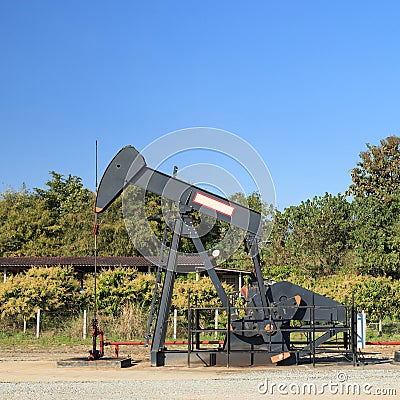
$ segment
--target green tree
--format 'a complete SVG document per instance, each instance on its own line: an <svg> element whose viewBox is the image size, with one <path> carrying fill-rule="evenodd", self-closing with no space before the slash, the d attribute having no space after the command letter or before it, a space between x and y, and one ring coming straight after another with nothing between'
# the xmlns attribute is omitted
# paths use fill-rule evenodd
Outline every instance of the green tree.
<svg viewBox="0 0 400 400"><path fill-rule="evenodd" d="M400 138L395 136L390 136L385 139L382 139L379 146L367 144L368 151L364 151L360 153L361 161L358 162L356 167L351 170L351 177L353 182L349 187L347 194L359 198L363 198L372 196L382 201L390 200L391 195L398 193L398 189L400 184Z"/></svg>
<svg viewBox="0 0 400 400"><path fill-rule="evenodd" d="M0 255L6 256L52 255L55 248L59 246L59 237L58 229L54 224L54 219L51 212L45 205L43 201L33 194L22 188L19 192L7 191L0 196Z"/></svg>
<svg viewBox="0 0 400 400"><path fill-rule="evenodd" d="M375 275L388 275L399 278L400 254L400 236L398 228L400 224L399 214L400 210L400 193L399 189L400 179L400 137L391 136L380 141L380 146L367 144L368 150L360 153L361 160L351 172L352 182L347 192L348 195L354 196L354 219L355 227L352 237L354 252L357 257L357 268L362 273L367 273Z"/></svg>
<svg viewBox="0 0 400 400"><path fill-rule="evenodd" d="M35 191L39 201L43 203L45 208L52 218L52 223L50 227L54 235L57 242L57 247L49 255L61 254L68 255L84 255L88 253L92 247L93 240L91 240L94 214L94 196L88 189L84 188L80 178L69 174L67 177L54 171L50 171L51 179L46 182L47 189L42 189L36 188Z"/></svg>
<svg viewBox="0 0 400 400"><path fill-rule="evenodd" d="M45 202L48 208L49 209L59 216L65 215L75 211L81 211L81 205L88 203L91 196L91 194L89 190L83 187L81 178L69 174L67 177L54 171L50 171L51 179L46 182L47 189L34 188L34 190Z"/></svg>
<svg viewBox="0 0 400 400"><path fill-rule="evenodd" d="M8 190L0 196L0 255L5 256L41 256L76 255L87 255L93 242L91 238L93 225L94 195L88 189L84 188L80 178L69 175L66 179L63 175L51 171L51 179L46 183L47 189L36 189L31 192L23 188L19 191Z"/></svg>
<svg viewBox="0 0 400 400"><path fill-rule="evenodd" d="M135 246L134 238L139 237L138 233L141 231L143 224L133 217L128 214L125 214L122 204L122 198L118 198L110 207L107 211L99 215L99 233L97 238L98 244L98 255L127 256L135 256L139 254Z"/></svg>
<svg viewBox="0 0 400 400"><path fill-rule="evenodd" d="M282 213L277 212L274 228L271 237L271 248L264 253L266 264L266 272L269 276L268 268L274 266L287 266L289 270L294 267L302 274L316 275L336 272L346 264L349 256L349 240L352 227L352 208L343 195L333 196L327 193L323 196L304 201L298 206L289 207Z"/></svg>
<svg viewBox="0 0 400 400"><path fill-rule="evenodd" d="M246 244L246 239L248 233L225 222L219 222L220 230L219 244L215 247L220 250L222 256L227 259L219 265L228 268L248 270L253 268L253 264L248 252ZM261 264L263 262L265 251L265 247L268 241L273 225L276 211L274 210L272 205L267 204L263 200L258 192L253 192L247 196L242 193L236 193L229 198L231 200L260 213L262 225L261 240L259 245Z"/></svg>
<svg viewBox="0 0 400 400"><path fill-rule="evenodd" d="M375 276L386 275L396 278L400 278L400 273L399 269L400 263L400 221L399 217L400 209L400 198L397 194L390 196L390 200L382 201L374 196L370 196L366 198L358 198L353 201L355 213L354 220L354 228L351 239L354 250L356 266L359 272L370 274Z"/></svg>

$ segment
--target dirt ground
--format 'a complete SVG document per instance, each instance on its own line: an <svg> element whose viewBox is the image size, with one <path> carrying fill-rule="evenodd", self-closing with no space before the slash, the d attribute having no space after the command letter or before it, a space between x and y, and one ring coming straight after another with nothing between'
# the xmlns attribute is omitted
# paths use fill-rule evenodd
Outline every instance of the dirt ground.
<svg viewBox="0 0 400 400"><path fill-rule="evenodd" d="M219 375L231 374L236 372L264 370L269 369L278 370L298 368L313 368L310 364L294 366L242 367L207 367L200 365L190 368L184 363L180 366L156 368L150 367L149 356L149 350L139 346L120 346L120 358L128 357L132 358L133 364L131 368L111 368L102 366L100 362L94 367L69 367L65 368L57 367L57 361L75 358L86 358L89 349L83 346L54 348L50 349L24 348L15 346L6 348L0 348L0 382L84 381L138 379L152 379L156 380L171 379L205 379ZM355 368L370 369L386 369L391 368L398 369L400 379L400 366L392 364L394 351L400 348L395 346L368 346L363 351L360 366ZM316 369L349 368L354 368L351 363L317 362ZM113 359L114 354L114 347L108 346L105 352L105 358Z"/></svg>

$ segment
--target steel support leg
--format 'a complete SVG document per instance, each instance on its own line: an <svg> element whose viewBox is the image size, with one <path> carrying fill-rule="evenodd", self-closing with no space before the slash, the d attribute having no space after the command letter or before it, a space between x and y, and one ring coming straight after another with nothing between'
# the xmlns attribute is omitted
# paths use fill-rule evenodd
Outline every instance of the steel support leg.
<svg viewBox="0 0 400 400"><path fill-rule="evenodd" d="M169 314L175 278L179 242L183 227L183 222L180 218L175 221L174 227L174 231L167 264L160 302L153 338L151 349L151 366L161 366L165 365L165 356L164 352L165 340L167 331Z"/></svg>

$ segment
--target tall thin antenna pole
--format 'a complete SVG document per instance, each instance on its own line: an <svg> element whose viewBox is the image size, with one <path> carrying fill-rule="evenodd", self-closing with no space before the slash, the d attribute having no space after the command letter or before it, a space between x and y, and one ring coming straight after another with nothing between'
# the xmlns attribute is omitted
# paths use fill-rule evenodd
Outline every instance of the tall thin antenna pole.
<svg viewBox="0 0 400 400"><path fill-rule="evenodd" d="M96 139L95 144L95 178L96 192L98 188L98 142Z"/></svg>
<svg viewBox="0 0 400 400"><path fill-rule="evenodd" d="M98 227L97 218L97 214L95 211L94 232L94 318L96 321L97 317L97 239ZM98 186L98 142L96 139L95 146L95 180L96 192L97 194Z"/></svg>
<svg viewBox="0 0 400 400"><path fill-rule="evenodd" d="M93 231L94 235L94 317L92 323L92 342L93 346L90 352L89 360L97 360L104 355L104 349L103 332L99 328L97 318L97 239L98 229L97 212L95 211L94 223L94 227ZM96 139L95 146L95 158L96 162L95 168L95 172L96 194L98 189L98 143ZM96 350L97 342L97 336L100 335L100 350Z"/></svg>

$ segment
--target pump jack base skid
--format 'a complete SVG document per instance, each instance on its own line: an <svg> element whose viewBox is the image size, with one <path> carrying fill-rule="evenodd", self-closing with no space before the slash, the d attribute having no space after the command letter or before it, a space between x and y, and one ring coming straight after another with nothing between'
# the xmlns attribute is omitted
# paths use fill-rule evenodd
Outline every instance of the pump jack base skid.
<svg viewBox="0 0 400 400"><path fill-rule="evenodd" d="M298 360L295 351L291 351L289 357L282 361L272 362L270 357L263 352L259 352L249 353L241 351L232 351L229 355L229 367L253 367L251 366L276 368L276 366L285 366L308 365L313 364L311 357L304 357ZM190 367L208 367L212 366L221 367L228 367L228 363L227 352L217 350L213 351L193 350L190 354ZM325 366L344 365L351 365L353 360L346 358L344 352L339 352L336 354L322 352L316 355L316 360L315 365ZM187 351L171 351L164 352L165 360L163 366L172 367L188 367L188 356ZM363 364L360 360L356 365ZM395 364L400 365L400 363Z"/></svg>
<svg viewBox="0 0 400 400"><path fill-rule="evenodd" d="M223 351L203 351L192 351L190 355L190 366L203 367L215 366L222 367L228 367L228 362L227 353ZM253 353L253 357L251 354L240 351L241 352L231 352L229 355L229 367L248 367L253 365L260 366L274 366L277 365L270 362L270 357L266 357L265 353ZM187 352L168 352L165 353L165 366L187 366L188 355Z"/></svg>

